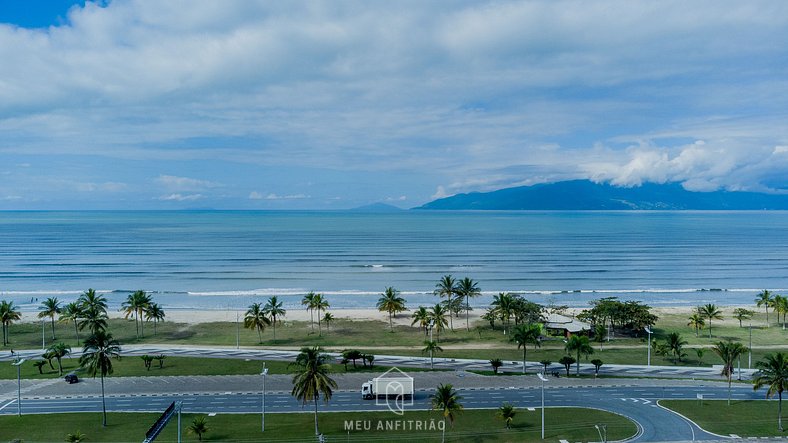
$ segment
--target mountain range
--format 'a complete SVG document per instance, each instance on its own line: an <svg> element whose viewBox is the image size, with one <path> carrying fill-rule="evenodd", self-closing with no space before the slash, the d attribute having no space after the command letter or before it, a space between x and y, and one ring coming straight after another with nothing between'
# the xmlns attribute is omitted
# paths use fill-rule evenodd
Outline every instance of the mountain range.
<svg viewBox="0 0 788 443"><path fill-rule="evenodd" d="M587 180L573 180L551 183L501 189L490 192L475 192L460 194L432 201L414 209L455 210L765 210L788 210L788 194L774 194L720 190L711 192L695 192L684 189L680 183L672 183L662 184L648 183L635 187L619 187L604 183L597 183Z"/></svg>

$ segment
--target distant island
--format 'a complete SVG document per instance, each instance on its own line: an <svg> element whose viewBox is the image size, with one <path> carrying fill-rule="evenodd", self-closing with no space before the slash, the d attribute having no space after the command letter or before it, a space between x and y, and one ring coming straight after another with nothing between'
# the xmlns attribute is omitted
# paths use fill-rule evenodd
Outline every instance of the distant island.
<svg viewBox="0 0 788 443"><path fill-rule="evenodd" d="M485 193L477 192L460 194L435 200L413 209L434 210L788 210L788 195L729 191L699 192L686 191L679 183L658 184L647 183L637 187L621 187L597 183L587 180L574 180L545 184L508 188Z"/></svg>

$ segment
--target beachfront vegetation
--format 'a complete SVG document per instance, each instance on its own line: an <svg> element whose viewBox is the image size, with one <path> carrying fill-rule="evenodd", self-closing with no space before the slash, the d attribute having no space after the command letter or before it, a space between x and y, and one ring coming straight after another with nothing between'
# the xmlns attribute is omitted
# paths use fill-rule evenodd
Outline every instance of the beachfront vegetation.
<svg viewBox="0 0 788 443"><path fill-rule="evenodd" d="M722 311L714 304L705 304L707 305L697 307L699 315L709 321L708 322L709 338L712 338L712 320L723 320Z"/></svg>
<svg viewBox="0 0 788 443"><path fill-rule="evenodd" d="M584 355L586 358L594 352L593 348L590 344L587 336L573 335L566 342L565 347L566 353L576 352L576 362L577 366L576 375L579 375L580 354Z"/></svg>
<svg viewBox="0 0 788 443"><path fill-rule="evenodd" d="M440 384L431 398L431 404L432 410L439 411L442 417L444 425L442 431L442 442L445 442L445 432L447 427L447 423L453 426L454 422L457 417L464 409L460 402L461 398L451 384Z"/></svg>
<svg viewBox="0 0 788 443"><path fill-rule="evenodd" d="M21 319L21 314L18 308L14 305L13 301L9 302L3 299L0 303L0 323L2 326L2 338L3 346L9 345L9 328L12 323Z"/></svg>
<svg viewBox="0 0 788 443"><path fill-rule="evenodd" d="M527 346L530 344L534 345L534 348L541 346L541 342L540 338L541 332L541 327L537 324L529 323L520 325L514 329L511 340L517 344L518 349L522 348L523 352L522 369L524 375L526 372L526 368Z"/></svg>
<svg viewBox="0 0 788 443"><path fill-rule="evenodd" d="M778 428L780 432L784 431L782 423L782 394L788 384L788 359L784 353L779 352L775 354L767 354L763 360L756 363L756 368L759 370L754 374L753 381L753 386L756 391L763 387L767 387L766 398L772 398L776 393L778 398L777 420Z"/></svg>
<svg viewBox="0 0 788 443"><path fill-rule="evenodd" d="M55 297L51 297L44 300L39 307L40 311L38 314L38 318L44 318L49 317L51 322L52 336L52 341L56 340L55 331L55 316L60 314L61 310L60 305L60 301Z"/></svg>
<svg viewBox="0 0 788 443"><path fill-rule="evenodd" d="M734 371L734 365L736 360L740 358L742 354L746 352L747 348L740 343L729 341L719 342L711 348L713 352L718 355L723 362L723 367L721 371L721 375L725 376L728 382L728 403L730 406L731 396L731 382Z"/></svg>
<svg viewBox="0 0 788 443"><path fill-rule="evenodd" d="M328 363L331 359L330 355L325 354L320 347L303 347L293 364L296 372L293 378L293 387L291 394L305 405L310 402L314 402L314 421L315 435L320 435L318 419L318 404L321 397L326 404L331 398L334 390L338 388L337 384L330 376L330 367Z"/></svg>
<svg viewBox="0 0 788 443"><path fill-rule="evenodd" d="M386 287L376 304L377 309L382 312L387 312L388 314L390 330L393 332L393 326L392 317L399 313L407 310L405 299L399 296L399 291L392 287Z"/></svg>
<svg viewBox="0 0 788 443"><path fill-rule="evenodd" d="M87 374L95 378L97 374L100 376L101 384L102 408L102 425L107 426L107 416L105 399L104 378L108 375L113 373L112 359L120 359L120 347L118 342L113 339L112 335L102 330L93 333L85 342L83 349L83 353L80 359L80 366L86 370Z"/></svg>

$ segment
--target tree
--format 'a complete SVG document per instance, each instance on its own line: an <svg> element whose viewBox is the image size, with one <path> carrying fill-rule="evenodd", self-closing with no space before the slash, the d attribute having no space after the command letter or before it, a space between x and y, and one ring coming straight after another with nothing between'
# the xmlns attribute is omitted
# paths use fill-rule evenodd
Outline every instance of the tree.
<svg viewBox="0 0 788 443"><path fill-rule="evenodd" d="M493 297L493 301L491 304L493 307L494 312L496 312L504 325L504 335L506 335L510 320L515 308L515 298L509 293L500 293Z"/></svg>
<svg viewBox="0 0 788 443"><path fill-rule="evenodd" d="M57 315L61 312L59 300L55 297L50 297L43 301L39 307L40 311L37 317L42 319L46 317L50 317L51 323L52 336L52 340L56 340L55 331L55 315Z"/></svg>
<svg viewBox="0 0 788 443"><path fill-rule="evenodd" d="M455 279L450 275L444 275L435 286L434 294L442 298L446 297L445 298L450 306L453 296L457 294L457 284ZM449 324L452 331L453 329L453 321L451 316L449 316Z"/></svg>
<svg viewBox="0 0 788 443"><path fill-rule="evenodd" d="M518 349L523 348L523 363L522 370L525 375L526 372L526 367L527 345L532 343L535 347L542 346L539 338L542 330L538 324L523 324L514 329L512 336L510 340L518 344Z"/></svg>
<svg viewBox="0 0 788 443"><path fill-rule="evenodd" d="M722 312L717 308L715 304L706 304L706 305L698 307L698 312L700 315L708 320L709 338L713 337L712 336L712 320L719 320L723 319Z"/></svg>
<svg viewBox="0 0 788 443"><path fill-rule="evenodd" d="M319 336L320 334L322 337L321 320L320 314L324 311L331 307L330 306L329 302L324 298L323 294L316 294L314 298L313 303L314 304L313 309L317 311L318 317L318 322Z"/></svg>
<svg viewBox="0 0 788 443"><path fill-rule="evenodd" d="M68 433L65 439L65 442L70 443L80 443L85 442L87 438L85 434L80 432L79 430L78 430L73 433Z"/></svg>
<svg viewBox="0 0 788 443"><path fill-rule="evenodd" d="M9 302L3 299L0 303L0 322L2 325L3 346L9 345L9 328L12 323L21 319L21 314L18 308L15 306L13 301Z"/></svg>
<svg viewBox="0 0 788 443"><path fill-rule="evenodd" d="M516 409L510 403L506 403L499 407L496 416L504 421L507 429L510 429L513 420L516 414Z"/></svg>
<svg viewBox="0 0 788 443"><path fill-rule="evenodd" d="M276 327L278 319L286 315L286 311L283 307L283 303L279 301L277 296L271 296L268 300L263 309L264 314L271 319L271 323L273 327L273 337L276 341Z"/></svg>
<svg viewBox="0 0 788 443"><path fill-rule="evenodd" d="M101 313L106 314L107 306L107 301L105 297L101 295L96 293L94 289L91 288L82 294L80 296L76 302L80 303L85 311L89 310L93 310Z"/></svg>
<svg viewBox="0 0 788 443"><path fill-rule="evenodd" d="M674 356L674 364L676 360L681 361L681 358L687 355L683 351L683 346L687 344L688 342L682 338L680 334L675 332L672 332L667 336L666 341L667 346L669 350Z"/></svg>
<svg viewBox="0 0 788 443"><path fill-rule="evenodd" d="M34 364L32 365L38 369L40 374L43 374L43 369L42 369L47 363L46 361L42 360L41 361L37 361L33 363Z"/></svg>
<svg viewBox="0 0 788 443"><path fill-rule="evenodd" d="M569 356L563 356L559 361L560 364L564 365L566 372L567 377L569 376L570 366L576 362L576 358Z"/></svg>
<svg viewBox="0 0 788 443"><path fill-rule="evenodd" d="M543 374L546 374L547 372L548 367L552 364L552 361L545 359L541 360L538 362L543 365Z"/></svg>
<svg viewBox="0 0 788 443"><path fill-rule="evenodd" d="M781 418L781 410L782 394L788 382L788 358L782 351L775 354L767 354L762 361L757 362L755 366L757 370L753 377L753 389L757 390L764 386L768 387L766 395L767 400L775 395L775 392L778 396L778 412L777 416L778 424L778 429L781 433L784 431Z"/></svg>
<svg viewBox="0 0 788 443"><path fill-rule="evenodd" d="M689 321L687 325L693 328L696 333L696 337L699 337L699 332L705 325L705 321L702 315L698 312L691 315L688 319Z"/></svg>
<svg viewBox="0 0 788 443"><path fill-rule="evenodd" d="M711 349L723 360L723 366L721 374L727 378L728 382L728 405L730 405L731 397L731 381L734 370L734 361L748 349L740 343L728 340L724 342L720 341Z"/></svg>
<svg viewBox="0 0 788 443"><path fill-rule="evenodd" d="M769 307L771 307L773 302L772 293L768 290L764 290L758 294L756 300L755 298L757 308L763 306L765 310L766 316L766 320L767 328L769 325Z"/></svg>
<svg viewBox="0 0 788 443"><path fill-rule="evenodd" d="M250 329L256 329L258 333L259 343L262 343L262 332L266 326L271 324L271 322L265 315L261 303L254 303L249 306L244 318L244 327Z"/></svg>
<svg viewBox="0 0 788 443"><path fill-rule="evenodd" d="M194 418L190 425L188 426L187 431L189 434L193 434L198 436L198 440L201 441L202 439L202 435L208 432L209 430L205 416L200 416L195 418Z"/></svg>
<svg viewBox="0 0 788 443"><path fill-rule="evenodd" d="M146 355L142 355L144 356L140 356L140 357L144 364L145 368L149 371L151 367L152 363L155 358L152 356Z"/></svg>
<svg viewBox="0 0 788 443"><path fill-rule="evenodd" d="M493 369L494 373L494 374L498 375L498 370L503 364L502 360L498 358L493 358L495 359L490 359L489 362Z"/></svg>
<svg viewBox="0 0 788 443"><path fill-rule="evenodd" d="M60 322L73 322L75 327L75 333L77 344L78 346L80 342L79 337L79 322L83 315L83 310L80 304L76 302L66 304L61 310L61 313L59 319Z"/></svg>
<svg viewBox="0 0 788 443"><path fill-rule="evenodd" d="M342 351L341 355L345 358L349 360L352 360L354 368L356 368L356 360L361 359L363 358L363 354L359 351L354 349L349 349L351 350L346 350Z"/></svg>
<svg viewBox="0 0 788 443"><path fill-rule="evenodd" d="M91 376L95 378L96 374L100 375L101 382L102 404L103 418L102 425L106 426L107 420L105 399L104 378L113 373L112 359L119 359L121 349L119 343L113 339L112 335L100 329L86 339L83 348L83 353L79 361L81 367Z"/></svg>
<svg viewBox="0 0 788 443"><path fill-rule="evenodd" d="M292 365L296 367L291 394L304 404L314 401L314 411L315 435L320 435L318 423L318 402L321 396L326 404L331 399L334 389L337 389L337 384L330 376L330 356L324 353L322 348L316 346L312 347L303 347Z"/></svg>
<svg viewBox="0 0 788 443"><path fill-rule="evenodd" d="M316 296L315 292L310 291L302 298L301 303L310 313L310 320L312 331L314 333L314 319L313 315L314 311L314 300Z"/></svg>
<svg viewBox="0 0 788 443"><path fill-rule="evenodd" d="M705 353L705 349L703 348L696 348L695 351L698 358L698 361L701 365Z"/></svg>
<svg viewBox="0 0 788 443"><path fill-rule="evenodd" d="M424 328L425 337L428 332L428 327L430 319L430 313L424 306L420 306L411 316L412 321L411 326L412 326L418 323L420 328Z"/></svg>
<svg viewBox="0 0 788 443"><path fill-rule="evenodd" d="M603 348L603 344L605 339L606 329L605 325L601 324L596 324L594 327L594 333L593 337L594 341L598 343L600 347L600 352Z"/></svg>
<svg viewBox="0 0 788 443"><path fill-rule="evenodd" d="M451 384L440 384L437 388L435 393L431 399L432 409L439 411L443 417L444 425L443 427L442 442L445 442L446 419L450 424L452 424L457 415L464 409L460 402L461 398Z"/></svg>
<svg viewBox="0 0 788 443"><path fill-rule="evenodd" d="M424 340L424 345L426 346L422 349L422 353L426 354L428 353L430 357L430 361L431 369L434 369L434 353L444 350L439 346L437 341Z"/></svg>
<svg viewBox="0 0 788 443"><path fill-rule="evenodd" d="M784 316L783 317L782 327L784 331L786 327L785 321L786 313L788 313L788 297L780 295L775 295L773 299L772 304L773 309L777 314L778 320L778 324L780 315Z"/></svg>
<svg viewBox="0 0 788 443"><path fill-rule="evenodd" d="M364 360L368 363L370 368L373 368L373 362L374 364L375 356L372 354L364 354L363 357Z"/></svg>
<svg viewBox="0 0 788 443"><path fill-rule="evenodd" d="M577 366L576 369L576 373L579 377L579 365L580 355L583 354L587 357L594 352L594 351L589 342L588 337L584 336L574 335L567 340L565 347L565 350L569 353L575 351L577 356L576 359Z"/></svg>
<svg viewBox="0 0 788 443"><path fill-rule="evenodd" d="M390 327L390 331L393 332L393 327L392 316L399 312L402 312L406 310L405 299L399 296L399 291L392 287L387 287L381 295L377 302L376 306L380 312L388 312Z"/></svg>
<svg viewBox="0 0 788 443"><path fill-rule="evenodd" d="M323 321L325 324L328 332L330 327L330 323L335 320L335 317L330 312L326 312L323 317Z"/></svg>
<svg viewBox="0 0 788 443"><path fill-rule="evenodd" d="M158 334L157 333L157 323L164 320L166 315L164 309L157 303L151 302L145 311L145 317L147 321L153 320L154 324L154 335Z"/></svg>
<svg viewBox="0 0 788 443"><path fill-rule="evenodd" d="M62 358L66 356L71 353L71 348L68 344L62 343L57 343L51 344L48 348L49 353L56 359L58 363L59 374L61 377L63 372L62 367Z"/></svg>
<svg viewBox="0 0 788 443"><path fill-rule="evenodd" d="M437 333L436 342L439 341L440 336L440 332L445 329L446 326L449 325L449 321L446 319L447 313L443 306L439 303L434 306L431 310L430 314L430 318Z"/></svg>
<svg viewBox="0 0 788 443"><path fill-rule="evenodd" d="M742 322L744 320L749 320L755 313L754 311L743 308L737 308L733 310L733 316L739 321L740 327L743 327Z"/></svg>
<svg viewBox="0 0 788 443"><path fill-rule="evenodd" d="M128 295L126 300L122 304L122 309L125 314L125 318L133 317L135 321L136 334L138 338L145 335L143 331L141 334L143 311L148 308L151 302L151 298L143 290L138 290Z"/></svg>
<svg viewBox="0 0 788 443"><path fill-rule="evenodd" d="M457 297L465 297L466 325L466 330L469 331L469 312L471 308L469 303L469 299L481 295L481 290L478 286L478 283L467 277L466 277L458 282L456 289Z"/></svg>
<svg viewBox="0 0 788 443"><path fill-rule="evenodd" d="M599 359L593 359L592 361L591 359L591 364L593 364L595 368L595 377L598 376L599 370L602 365L603 365L603 361Z"/></svg>
<svg viewBox="0 0 788 443"><path fill-rule="evenodd" d="M80 329L87 327L92 334L94 334L100 331L105 331L107 327L107 301L105 297L97 293L92 288L81 294L77 302L81 305L82 311L82 321L79 326Z"/></svg>

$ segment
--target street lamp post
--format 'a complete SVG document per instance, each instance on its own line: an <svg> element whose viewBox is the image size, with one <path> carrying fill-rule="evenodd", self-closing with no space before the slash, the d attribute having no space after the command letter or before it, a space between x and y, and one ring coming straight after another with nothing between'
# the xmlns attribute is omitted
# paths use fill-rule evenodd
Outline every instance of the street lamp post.
<svg viewBox="0 0 788 443"><path fill-rule="evenodd" d="M644 329L648 334L648 347L647 362L647 366L650 366L651 345L651 337L652 331L647 325Z"/></svg>
<svg viewBox="0 0 788 443"><path fill-rule="evenodd" d="M17 366L18 384L18 394L17 403L18 415L21 416L21 366L26 360L18 356L12 364L12 366Z"/></svg>
<svg viewBox="0 0 788 443"><path fill-rule="evenodd" d="M261 374L263 378L262 400L261 421L261 431L264 432L265 430L265 407L266 385L266 377L269 369L265 367L265 362L263 362L263 368Z"/></svg>
<svg viewBox="0 0 788 443"><path fill-rule="evenodd" d="M545 436L545 384L548 380L542 372L536 374L542 382L541 410L541 439L544 440Z"/></svg>

